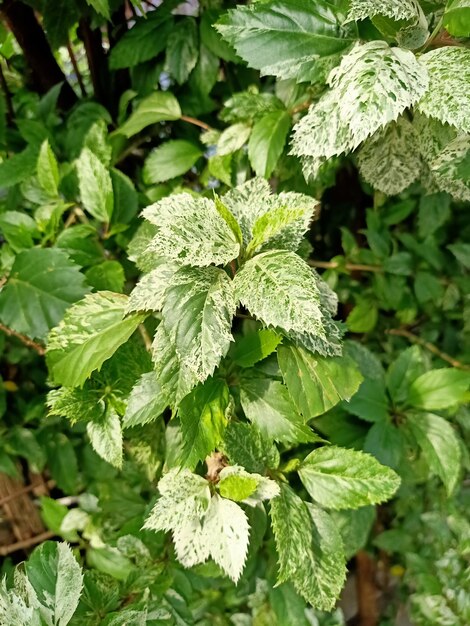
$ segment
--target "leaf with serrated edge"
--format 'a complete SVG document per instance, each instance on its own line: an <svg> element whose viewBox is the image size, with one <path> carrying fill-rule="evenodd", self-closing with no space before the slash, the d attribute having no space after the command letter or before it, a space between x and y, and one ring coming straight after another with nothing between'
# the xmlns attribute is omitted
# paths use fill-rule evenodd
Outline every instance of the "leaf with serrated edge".
<svg viewBox="0 0 470 626"><path fill-rule="evenodd" d="M90 439L92 446L99 456L115 467L122 468L122 451L123 441L121 423L118 415L113 410L109 409L101 419L91 421L87 423L87 433Z"/></svg>
<svg viewBox="0 0 470 626"><path fill-rule="evenodd" d="M166 289L167 289L175 272L178 268L177 264L167 263L162 263L152 271L142 277L134 288L129 297L127 312L140 311L160 311L163 307Z"/></svg>
<svg viewBox="0 0 470 626"><path fill-rule="evenodd" d="M237 257L240 250L240 245L230 227L219 213L212 200L183 193L169 196L146 208L143 213L144 217L158 228L157 233L147 249L157 254L185 264L203 267L213 264L218 265L224 265Z"/></svg>
<svg viewBox="0 0 470 626"><path fill-rule="evenodd" d="M236 340L236 344L233 351L232 357L235 363L243 368L247 368L251 367L258 362L264 359L275 351L282 340L282 337L269 329L262 329L248 334Z"/></svg>
<svg viewBox="0 0 470 626"><path fill-rule="evenodd" d="M123 420L123 426L126 428L142 425L155 421L163 412L168 405L168 398L163 394L155 372L149 372L143 374L132 390L127 402L126 411Z"/></svg>
<svg viewBox="0 0 470 626"><path fill-rule="evenodd" d="M233 338L231 332L232 317L235 313L236 307L232 282L224 271L216 267L198 268L183 267L172 276L171 286L167 289L165 303L163 309L163 323L174 345L180 361L180 367L187 370L201 382L213 374L220 361L226 354Z"/></svg>
<svg viewBox="0 0 470 626"><path fill-rule="evenodd" d="M323 414L342 400L349 400L359 388L363 378L353 360L349 356L335 357L322 357L311 353L303 348L290 345L283 345L278 348L278 361L286 386L293 401L299 411L308 419Z"/></svg>
<svg viewBox="0 0 470 626"><path fill-rule="evenodd" d="M314 451L305 458L299 471L299 475L305 487L313 499L326 508L339 509L356 508L370 504L376 504L391 498L397 490L401 480L394 471L382 465L372 456L361 452L333 446L324 446Z"/></svg>
<svg viewBox="0 0 470 626"><path fill-rule="evenodd" d="M132 334L144 319L144 315L134 315L123 318L128 300L127 296L110 292L98 292L87 296L69 309L61 323L49 333L46 359L52 379L57 383L70 387L81 386L94 370L100 369L102 365Z"/></svg>
<svg viewBox="0 0 470 626"><path fill-rule="evenodd" d="M384 41L373 41L363 44L357 44L350 53L344 56L339 66L330 73L328 81L330 87L295 126L292 144L292 154L307 159L306 164L309 169L314 163L318 168L326 159L354 150L365 140L386 124L397 119L404 110L419 101L428 88L428 80L426 68L420 64L412 52L398 47L390 48Z"/></svg>
<svg viewBox="0 0 470 626"><path fill-rule="evenodd" d="M271 517L279 564L278 583L291 581L299 593L316 608L323 610L331 610L336 602L346 577L346 569L342 541L335 524L328 514L302 501L288 485L281 484L281 494L271 502Z"/></svg>
<svg viewBox="0 0 470 626"><path fill-rule="evenodd" d="M348 20L362 20L379 15L387 17L396 20L410 20L416 18L416 5L414 0L351 0L348 15Z"/></svg>

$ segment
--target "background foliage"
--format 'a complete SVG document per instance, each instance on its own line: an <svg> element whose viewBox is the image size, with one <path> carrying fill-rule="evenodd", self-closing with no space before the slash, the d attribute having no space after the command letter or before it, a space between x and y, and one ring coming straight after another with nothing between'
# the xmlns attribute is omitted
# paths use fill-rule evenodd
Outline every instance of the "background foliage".
<svg viewBox="0 0 470 626"><path fill-rule="evenodd" d="M29 556L19 550L1 564L0 623L10 625L214 625L395 624L408 617L413 624L464 626L470 622L468 519L469 354L470 48L470 8L467 1L273 0L252 2L111 0L4 0L0 5L0 221L1 245L0 338L0 473L12 477L41 472L54 481L54 492L38 502L44 524L62 542L43 542ZM347 600L356 582L357 601ZM347 590L336 605L347 576Z"/></svg>

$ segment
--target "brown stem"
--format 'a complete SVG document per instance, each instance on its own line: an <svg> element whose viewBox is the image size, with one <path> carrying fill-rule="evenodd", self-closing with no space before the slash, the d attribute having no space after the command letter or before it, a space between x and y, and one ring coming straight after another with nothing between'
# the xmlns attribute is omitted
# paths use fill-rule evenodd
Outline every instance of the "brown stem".
<svg viewBox="0 0 470 626"><path fill-rule="evenodd" d="M85 87L81 73L79 69L76 57L70 40L67 40L67 48L71 62L75 72L82 96L85 98L87 97L87 93Z"/></svg>
<svg viewBox="0 0 470 626"><path fill-rule="evenodd" d="M44 32L40 25L32 8L19 0L5 0L0 6L1 13L8 27L12 32L23 52L25 60L31 68L36 88L39 93L45 93L59 83L63 83L59 99L60 106L66 109L71 108L77 101L77 96L66 79L52 52Z"/></svg>
<svg viewBox="0 0 470 626"><path fill-rule="evenodd" d="M461 362L442 351L435 345L421 338L408 330L399 328L397 329L390 329L386 331L387 334L395 336L400 336L406 338L412 343L422 346L430 352L447 362L454 367L460 369L467 371L470 371L470 365Z"/></svg>
<svg viewBox="0 0 470 626"><path fill-rule="evenodd" d="M37 486L42 486L43 482L41 485L35 484L31 484L4 497L0 499L0 508L6 503L17 498L19 496L33 491L39 487ZM54 480L50 480L45 483L46 488L52 488L56 484Z"/></svg>
<svg viewBox="0 0 470 626"><path fill-rule="evenodd" d="M7 546L0 547L0 556L5 556L12 553L17 551L26 549L33 546L48 540L54 537L56 534L50 531L45 531L45 532L30 538L11 544Z"/></svg>
<svg viewBox="0 0 470 626"><path fill-rule="evenodd" d="M150 352L152 348L152 341L144 325L140 324L138 328L140 334L143 340L145 347L148 352Z"/></svg>
<svg viewBox="0 0 470 626"><path fill-rule="evenodd" d="M190 116L181 115L180 120L190 123L204 129L205 130L211 130L211 126L200 120Z"/></svg>
<svg viewBox="0 0 470 626"><path fill-rule="evenodd" d="M13 330L4 325L5 324L0 323L0 331L3 331L6 335L17 338L20 341L26 346L36 351L39 355L43 356L45 353L45 349L43 346L24 335Z"/></svg>
<svg viewBox="0 0 470 626"><path fill-rule="evenodd" d="M15 114L14 115L14 110L12 100L12 96L10 91L4 74L3 69L1 62L0 63L0 80L5 99L7 110L7 121L10 126L13 123Z"/></svg>
<svg viewBox="0 0 470 626"><path fill-rule="evenodd" d="M305 110L309 108L313 101L309 100L304 102L297 105L291 109L289 110L289 114L292 115Z"/></svg>
<svg viewBox="0 0 470 626"><path fill-rule="evenodd" d="M103 49L101 31L98 29L92 29L89 20L84 18L79 23L78 34L84 44L85 49L95 96L98 101L106 106L108 105L107 88L109 85L109 80L106 56Z"/></svg>
<svg viewBox="0 0 470 626"><path fill-rule="evenodd" d="M343 268L350 271L360 271L377 272L379 273L383 271L382 267L380 266L361 264L346 263L344 265L337 262L327 262L316 260L311 260L307 263L313 267L326 269L330 269Z"/></svg>

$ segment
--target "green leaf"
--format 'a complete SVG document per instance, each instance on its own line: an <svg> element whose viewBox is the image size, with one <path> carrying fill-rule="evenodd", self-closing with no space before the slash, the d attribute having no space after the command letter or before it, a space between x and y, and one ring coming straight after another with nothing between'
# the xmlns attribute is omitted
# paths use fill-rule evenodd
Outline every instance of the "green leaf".
<svg viewBox="0 0 470 626"><path fill-rule="evenodd" d="M111 49L110 58L110 68L114 70L123 68L132 67L155 58L158 54L164 50L167 44L168 38L173 28L174 24L172 17L170 13L165 13L161 11L150 12L143 18L138 19L133 27L124 34Z"/></svg>
<svg viewBox="0 0 470 626"><path fill-rule="evenodd" d="M198 58L199 49L198 40L198 34L196 22L193 18L186 17L175 25L169 36L166 48L166 52L165 69L176 82L180 85L186 81L189 75L196 65Z"/></svg>
<svg viewBox="0 0 470 626"><path fill-rule="evenodd" d="M27 249L34 247L34 239L39 238L40 234L36 222L27 214L16 211L6 211L0 214L0 229L3 236L15 253Z"/></svg>
<svg viewBox="0 0 470 626"><path fill-rule="evenodd" d="M222 201L218 195L214 195L214 201L216 209L223 218L230 228L235 236L239 244L242 245L243 243L243 237L240 226L233 215L225 205Z"/></svg>
<svg viewBox="0 0 470 626"><path fill-rule="evenodd" d="M95 419L87 423L87 432L91 443L96 452L106 461L115 467L122 468L123 455L122 450L123 442L121 425L119 417L113 410L109 409L100 419Z"/></svg>
<svg viewBox="0 0 470 626"><path fill-rule="evenodd" d="M173 140L162 144L151 152L145 161L143 172L144 180L146 184L155 184L183 175L196 163L203 153L198 146L191 142L184 140Z"/></svg>
<svg viewBox="0 0 470 626"><path fill-rule="evenodd" d="M287 111L278 110L267 114L255 123L249 140L248 151L250 162L256 174L269 179L283 151L291 125L291 119Z"/></svg>
<svg viewBox="0 0 470 626"><path fill-rule="evenodd" d="M101 390L97 390L86 387L82 389L76 388L61 387L50 391L47 396L47 404L50 415L55 415L65 417L73 424L81 421L100 420L106 411L106 405L103 399Z"/></svg>
<svg viewBox="0 0 470 626"><path fill-rule="evenodd" d="M105 291L107 290L119 293L123 291L125 280L125 276L123 267L119 261L107 260L88 269L85 274L88 283L95 291Z"/></svg>
<svg viewBox="0 0 470 626"><path fill-rule="evenodd" d="M222 447L224 453L228 458L232 464L243 466L247 471L264 474L266 469L276 469L279 464L279 453L276 447L271 440L263 437L259 429L254 426L247 423L237 422L230 421L226 430Z"/></svg>
<svg viewBox="0 0 470 626"><path fill-rule="evenodd" d="M58 163L47 139L45 140L41 146L38 158L37 167L37 176L39 184L46 194L52 197L56 197L58 195L59 175Z"/></svg>
<svg viewBox="0 0 470 626"><path fill-rule="evenodd" d="M259 481L248 473L242 470L235 473L231 472L220 477L218 485L219 492L222 497L230 499L236 502L239 502L244 500L250 496L256 491ZM231 470L234 468L223 468Z"/></svg>
<svg viewBox="0 0 470 626"><path fill-rule="evenodd" d="M232 355L233 361L238 365L244 368L249 368L273 353L282 340L280 336L274 332L268 329L263 329L258 331L250 333L237 340Z"/></svg>
<svg viewBox="0 0 470 626"><path fill-rule="evenodd" d="M271 502L271 517L279 564L278 583L291 581L298 592L313 606L322 610L330 610L334 607L346 577L346 569L342 542L336 526L328 514L302 501L289 486L281 483L281 494Z"/></svg>
<svg viewBox="0 0 470 626"><path fill-rule="evenodd" d="M372 454L381 464L386 465L394 469L399 470L401 461L404 451L404 440L400 430L391 423L383 420L372 425L367 434L364 442L363 451Z"/></svg>
<svg viewBox="0 0 470 626"><path fill-rule="evenodd" d="M420 237L425 238L432 234L446 222L451 216L450 206L451 202L451 198L448 193L441 192L421 197L419 203L418 226L418 230Z"/></svg>
<svg viewBox="0 0 470 626"><path fill-rule="evenodd" d="M157 233L148 247L148 251L153 251L157 254L187 264L203 267L213 264L218 265L224 265L239 256L240 246L232 230L220 214L212 201L201 197L195 197L186 193L169 196L150 206L144 210L143 215L147 220L158 227Z"/></svg>
<svg viewBox="0 0 470 626"><path fill-rule="evenodd" d="M0 163L0 188L8 188L24 181L34 174L37 166L37 159L39 150L37 146L29 146L21 152L17 152L7 159Z"/></svg>
<svg viewBox="0 0 470 626"><path fill-rule="evenodd" d="M358 165L363 178L376 189L388 195L394 195L403 191L419 177L421 170L420 154L417 140L413 126L405 117L401 115L396 122L392 122L378 131L364 143L358 154Z"/></svg>
<svg viewBox="0 0 470 626"><path fill-rule="evenodd" d="M42 12L43 21L42 23L47 35L47 37L53 49L56 50L60 47L66 45L68 40L69 32L72 27L78 20L80 16L79 10L76 4L72 2L58 2L55 0L45 0Z"/></svg>
<svg viewBox="0 0 470 626"><path fill-rule="evenodd" d="M429 413L407 414L407 423L418 444L431 471L440 477L446 488L449 497L454 490L459 478L461 458L461 446L453 428L443 417Z"/></svg>
<svg viewBox="0 0 470 626"><path fill-rule="evenodd" d="M108 20L110 19L110 8L108 0L86 0L87 4L92 7L98 13L103 16Z"/></svg>
<svg viewBox="0 0 470 626"><path fill-rule="evenodd" d="M287 249L296 252L316 212L317 202L309 196L292 193L280 193L272 203L274 206L255 221L252 228L252 238L247 247L246 253L249 257L260 248L264 250L269 249Z"/></svg>
<svg viewBox="0 0 470 626"><path fill-rule="evenodd" d="M470 244L461 242L453 244L447 246L452 253L463 267L470 270Z"/></svg>
<svg viewBox="0 0 470 626"><path fill-rule="evenodd" d="M428 410L439 410L452 407L460 403L464 400L465 394L470 384L470 373L450 368L442 368L433 370L425 373L420 376L411 383L407 400L409 405L418 408Z"/></svg>
<svg viewBox="0 0 470 626"><path fill-rule="evenodd" d="M77 171L79 183L80 195L84 207L93 217L102 222L109 223L114 207L114 198L111 177L108 170L102 163L98 157L88 148L84 148L76 162Z"/></svg>
<svg viewBox="0 0 470 626"><path fill-rule="evenodd" d="M425 365L421 349L417 346L412 346L402 352L391 364L386 375L386 382L388 390L395 404L403 404L407 398L410 385L412 382L425 372Z"/></svg>
<svg viewBox="0 0 470 626"><path fill-rule="evenodd" d="M114 206L112 220L113 224L127 224L136 216L139 209L137 193L133 183L130 178L120 171L115 169L110 170L113 188L114 202Z"/></svg>
<svg viewBox="0 0 470 626"><path fill-rule="evenodd" d="M251 131L251 126L244 123L236 123L223 130L217 142L217 155L220 156L231 154L239 150L244 146L250 135Z"/></svg>
<svg viewBox="0 0 470 626"><path fill-rule="evenodd" d="M48 464L52 477L56 482L58 488L68 495L76 494L78 489L78 462L74 447L68 438L62 433L58 432L44 431L47 440L41 439L41 443L46 449L48 460Z"/></svg>
<svg viewBox="0 0 470 626"><path fill-rule="evenodd" d="M349 400L356 392L363 379L353 360L348 356L329 358L314 355L303 348L290 345L283 345L278 348L278 362L286 385L290 395L298 411L308 420L313 417L323 414L342 400Z"/></svg>
<svg viewBox="0 0 470 626"><path fill-rule="evenodd" d="M316 277L306 262L293 252L275 250L260 254L249 260L237 274L234 280L235 291L238 298L245 307L264 324L277 328L303 345L322 354L334 355L340 352L339 335L334 329L329 312L321 304L321 296Z"/></svg>
<svg viewBox="0 0 470 626"><path fill-rule="evenodd" d="M242 380L240 390L240 400L246 416L260 431L264 437L283 442L305 442L318 440L317 436L305 423L289 396L287 389L280 382L268 379L252 378L248 380Z"/></svg>
<svg viewBox="0 0 470 626"><path fill-rule="evenodd" d="M99 369L132 334L143 320L145 316L135 314L124 318L128 297L106 291L89 295L69 309L61 323L49 333L46 359L52 379L57 383L70 387L81 386L94 370Z"/></svg>
<svg viewBox="0 0 470 626"><path fill-rule="evenodd" d="M167 398L162 393L161 388L154 371L143 374L132 390L128 399L126 411L123 420L123 426L126 428L142 425L155 421L163 412L168 405Z"/></svg>
<svg viewBox="0 0 470 626"><path fill-rule="evenodd" d="M346 321L347 326L350 331L356 333L367 333L372 331L376 326L378 319L378 312L377 307L367 300L360 300L352 310Z"/></svg>
<svg viewBox="0 0 470 626"><path fill-rule="evenodd" d="M70 621L78 605L83 585L83 578L81 568L77 562L69 546L65 543L58 543L49 541L36 548L25 564L26 574L42 605L50 610L51 623L55 626L66 626Z"/></svg>
<svg viewBox="0 0 470 626"><path fill-rule="evenodd" d="M404 110L419 101L428 88L427 72L412 52L398 47L390 48L384 41L373 41L363 44L357 44L350 53L343 57L340 65L329 74L328 82L330 87L295 126L291 153L302 158L305 178L315 178L321 165L326 159L352 151L383 126L397 119ZM350 98L351 93L356 94L354 98Z"/></svg>
<svg viewBox="0 0 470 626"><path fill-rule="evenodd" d="M330 515L341 535L344 547L346 560L349 560L355 556L359 550L362 550L366 545L374 524L376 517L375 507L367 506L354 510L350 510L332 511Z"/></svg>
<svg viewBox="0 0 470 626"><path fill-rule="evenodd" d="M436 49L421 56L420 61L427 70L429 75L429 88L423 98L419 101L418 108L420 112L441 122L449 124L466 133L470 133L470 96L468 88L470 77L470 49L449 46Z"/></svg>
<svg viewBox="0 0 470 626"><path fill-rule="evenodd" d="M371 456L362 452L331 446L325 446L315 450L305 458L299 470L299 475L305 487L312 498L326 508L339 509L352 509L371 504L376 504L391 498L399 487L400 480L393 470L382 465Z"/></svg>
<svg viewBox="0 0 470 626"><path fill-rule="evenodd" d="M227 352L233 338L231 332L232 319L236 309L236 303L234 298L232 282L224 271L216 267L198 268L185 267L178 270L172 278L171 285L167 290L163 312L163 323L178 354L181 368L186 369L200 382L211 376L222 358Z"/></svg>
<svg viewBox="0 0 470 626"><path fill-rule="evenodd" d="M456 37L470 37L470 4L469 0L449 0L446 7L443 17L443 26L450 34Z"/></svg>
<svg viewBox="0 0 470 626"><path fill-rule="evenodd" d="M230 11L219 23L216 28L229 43L234 46L237 53L249 66L261 71L265 75L274 75L280 78L296 78L298 82L313 80L317 72L316 61L344 52L352 44L353 39L345 37L340 25L342 17L333 4L322 0L313 3L303 0L284 0L280 2L275 0L245 7L240 6Z"/></svg>
<svg viewBox="0 0 470 626"><path fill-rule="evenodd" d="M180 402L178 409L178 415L180 420L183 437L184 463L188 467L193 468L216 448L222 440L227 423L227 416L230 399L229 390L225 382L213 378L206 381L203 385L199 385Z"/></svg>
<svg viewBox="0 0 470 626"><path fill-rule="evenodd" d="M49 248L27 250L17 255L8 280L0 295L0 318L4 324L17 331L31 337L44 338L49 330L61 320L67 308L86 294L89 289L85 285L85 281L77 266L61 251Z"/></svg>
<svg viewBox="0 0 470 626"><path fill-rule="evenodd" d="M169 92L156 92L143 99L128 119L116 132L124 135L129 138L138 133L149 125L164 121L172 121L181 118L181 109L174 95Z"/></svg>
<svg viewBox="0 0 470 626"><path fill-rule="evenodd" d="M361 384L358 391L352 397L349 401L343 404L345 410L369 422L376 422L388 420L388 402L386 394L384 381L380 379L365 379Z"/></svg>

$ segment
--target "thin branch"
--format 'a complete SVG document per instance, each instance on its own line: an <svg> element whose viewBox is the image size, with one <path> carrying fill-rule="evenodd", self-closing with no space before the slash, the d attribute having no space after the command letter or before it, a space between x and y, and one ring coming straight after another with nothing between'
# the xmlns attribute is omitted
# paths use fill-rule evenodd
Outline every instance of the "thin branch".
<svg viewBox="0 0 470 626"><path fill-rule="evenodd" d="M0 547L0 556L5 556L16 551L23 550L48 540L54 537L56 534L50 531L47 531L35 536L6 546Z"/></svg>
<svg viewBox="0 0 470 626"><path fill-rule="evenodd" d="M399 328L397 329L390 329L385 332L390 335L403 337L409 340L410 342L421 346L448 363L454 367L463 370L470 371L470 365L461 362L442 351L435 345L421 338L408 330Z"/></svg>
<svg viewBox="0 0 470 626"><path fill-rule="evenodd" d="M297 105L288 111L290 115L293 115L297 113L305 110L309 108L313 101L309 100L304 102Z"/></svg>
<svg viewBox="0 0 470 626"><path fill-rule="evenodd" d="M179 119L197 126L205 130L211 130L212 128L211 126L204 122L200 120L193 117L189 116L182 115Z"/></svg>
<svg viewBox="0 0 470 626"><path fill-rule="evenodd" d="M15 499L19 496L26 494L40 487L45 486L49 489L54 487L56 485L55 481L51 479L44 483L31 484L6 496L0 500L0 507L1 507L8 502Z"/></svg>
<svg viewBox="0 0 470 626"><path fill-rule="evenodd" d="M152 340L149 335L144 325L140 324L138 328L139 332L140 333L147 351L150 352L152 348Z"/></svg>
<svg viewBox="0 0 470 626"><path fill-rule="evenodd" d="M85 87L81 73L79 69L76 57L70 40L67 40L67 48L69 55L80 89L82 95L85 99L87 97L87 93Z"/></svg>
<svg viewBox="0 0 470 626"><path fill-rule="evenodd" d="M356 264L350 263L342 264L338 262L327 262L316 260L311 260L307 262L313 267L325 269L332 269L343 268L349 271L363 271L374 272L379 273L383 271L382 267L380 266L361 264Z"/></svg>
<svg viewBox="0 0 470 626"><path fill-rule="evenodd" d="M43 346L24 335L13 330L4 325L5 324L0 323L0 331L3 331L6 335L17 338L20 341L26 346L36 351L39 355L43 356L45 353L45 349Z"/></svg>

